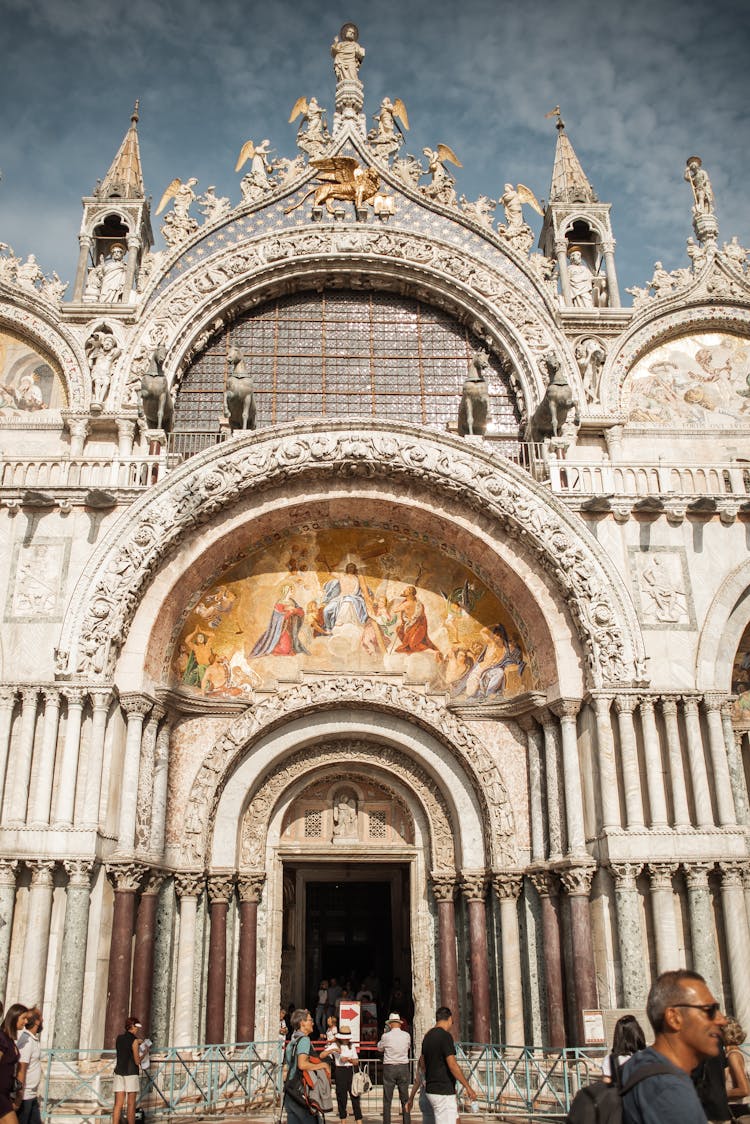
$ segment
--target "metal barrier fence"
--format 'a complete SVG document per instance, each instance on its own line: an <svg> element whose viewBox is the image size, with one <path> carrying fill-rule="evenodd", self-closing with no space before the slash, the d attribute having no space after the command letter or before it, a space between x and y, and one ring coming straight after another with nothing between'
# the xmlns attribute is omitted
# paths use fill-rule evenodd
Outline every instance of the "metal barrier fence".
<svg viewBox="0 0 750 1124"><path fill-rule="evenodd" d="M239 1115L271 1116L278 1111L281 1091L283 1043L276 1041L168 1049L151 1055L151 1069L143 1075L139 1103L148 1118L166 1118ZM457 1043L457 1059L479 1094L479 1113L510 1121L562 1121L577 1090L599 1076L603 1050L549 1050ZM93 1122L112 1116L114 1051L66 1051L57 1049L43 1052L43 1074L40 1088L43 1116L54 1123ZM382 1116L381 1059L363 1048L360 1061L374 1083L363 1099L364 1117ZM395 1122L400 1119L397 1093L391 1116Z"/></svg>

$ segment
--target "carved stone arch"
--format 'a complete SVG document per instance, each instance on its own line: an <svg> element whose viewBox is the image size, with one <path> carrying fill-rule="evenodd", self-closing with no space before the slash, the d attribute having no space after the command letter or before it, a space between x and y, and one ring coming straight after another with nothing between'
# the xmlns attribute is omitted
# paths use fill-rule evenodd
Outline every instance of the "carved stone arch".
<svg viewBox="0 0 750 1124"><path fill-rule="evenodd" d="M426 825L430 868L440 872L456 870L456 856L450 811L440 787L421 766L400 750L360 739L347 739L305 747L285 759L281 767L265 773L249 793L242 817L238 864L240 868L265 869L266 841L271 821L282 798L286 797L289 805L302 788L338 768L337 777L341 779L341 750L345 756L347 783L364 769L368 778L396 792L402 800L408 792L410 813L419 815ZM211 855L211 842L209 838L206 852Z"/></svg>
<svg viewBox="0 0 750 1124"><path fill-rule="evenodd" d="M583 222L597 235L600 242L607 240L610 235L602 221L586 210L577 211L565 215L564 221L561 225L561 232L564 237L569 232L576 222Z"/></svg>
<svg viewBox="0 0 750 1124"><path fill-rule="evenodd" d="M454 836L468 836L464 848L486 847L491 866L513 865L516 854L514 816L501 773L487 749L477 740L464 722L431 697L379 679L330 677L325 680L292 685L273 697L259 700L236 719L214 744L196 774L188 801L183 848L192 864L207 859L211 829L225 789L231 785L235 804L245 798L246 784L235 781L235 774L245 761L254 770L263 746L263 772L270 776L298 746L314 747L322 736L312 723L335 719L337 741L346 736L378 746L393 746L423 770L412 778L424 788L428 776L447 806L458 809L459 789L465 793L462 814L469 819L476 818L476 833L454 813L451 817ZM220 865L229 856L213 854L212 861ZM268 746L270 735L282 739L279 745ZM429 754L433 757L429 766L417 759Z"/></svg>
<svg viewBox="0 0 750 1124"><path fill-rule="evenodd" d="M110 215L115 216L131 233L134 226L134 216L122 200L109 199L104 201L99 205L86 211L85 220L85 231L86 235L92 235L97 226L103 222Z"/></svg>
<svg viewBox="0 0 750 1124"><path fill-rule="evenodd" d="M746 560L727 575L715 595L708 610L700 633L696 655L696 687L701 691L714 690L728 693L731 689L733 663L742 635L750 620L750 560Z"/></svg>
<svg viewBox="0 0 750 1124"><path fill-rule="evenodd" d="M156 288L116 373L115 400L124 393L129 370L157 323L167 328L165 371L172 386L196 351L197 344L218 320L226 322L275 296L319 285L366 280L368 288L411 293L438 307L448 309L487 336L501 353L506 351L521 382L522 414L531 414L546 390L537 359L552 349L562 358L568 380L582 402L580 375L567 340L545 298L515 262L510 276L454 245L411 231L366 227L324 227L280 230L253 241L232 245L184 271L163 288Z"/></svg>
<svg viewBox="0 0 750 1124"><path fill-rule="evenodd" d="M78 337L61 326L54 316L54 309L40 296L25 292L15 300L6 299L0 303L0 328L5 327L15 334L27 339L29 343L36 347L56 365L67 390L69 408L75 410L85 410L90 396L90 383L85 355L82 344Z"/></svg>
<svg viewBox="0 0 750 1124"><path fill-rule="evenodd" d="M678 308L666 309L662 306L649 313L646 305L646 316L640 316L609 355L602 373L602 407L608 411L620 412L625 379L633 367L644 355L658 347L691 331L709 332L714 331L725 331L731 334L750 337L750 308L727 304L707 305L703 303L685 306L683 300Z"/></svg>
<svg viewBox="0 0 750 1124"><path fill-rule="evenodd" d="M389 487L416 484L460 503L467 510L497 522L504 532L522 540L552 579L569 608L586 655L589 686L632 681L642 674L643 643L632 599L615 565L580 520L522 469L456 437L429 432L414 426L372 423L367 430L353 428L344 420L337 423L297 423L258 435L241 438L194 456L139 499L112 527L92 555L72 595L62 627L57 662L59 674L83 674L98 681L111 679L117 656L150 579L189 529L205 523L238 501L244 493L291 484L304 490L305 482L342 479L388 480Z"/></svg>

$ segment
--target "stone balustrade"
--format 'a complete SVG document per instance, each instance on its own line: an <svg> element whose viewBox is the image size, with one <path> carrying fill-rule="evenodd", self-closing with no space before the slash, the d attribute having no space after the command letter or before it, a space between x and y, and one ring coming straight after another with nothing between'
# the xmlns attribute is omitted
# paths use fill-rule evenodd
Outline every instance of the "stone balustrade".
<svg viewBox="0 0 750 1124"><path fill-rule="evenodd" d="M733 462L710 464L692 464L672 462L617 464L609 462L583 462L563 460L551 460L548 467L552 490L563 497L614 496L630 497L637 499L648 497L734 497L743 500L750 497L750 474L745 467Z"/></svg>
<svg viewBox="0 0 750 1124"><path fill-rule="evenodd" d="M95 458L73 458L62 455L58 457L32 458L0 457L0 489L14 493L20 493L28 489L43 489L88 490L96 488L105 489L142 489L154 484L165 471L165 458L161 455L144 455L131 458L109 457L103 456Z"/></svg>

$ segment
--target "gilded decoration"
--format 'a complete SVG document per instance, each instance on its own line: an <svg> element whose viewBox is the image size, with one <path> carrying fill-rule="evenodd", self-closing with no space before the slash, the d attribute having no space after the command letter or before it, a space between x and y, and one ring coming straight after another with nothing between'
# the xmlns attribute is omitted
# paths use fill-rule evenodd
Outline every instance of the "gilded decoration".
<svg viewBox="0 0 750 1124"><path fill-rule="evenodd" d="M395 674L450 694L454 699L480 702L514 695L534 688L528 653L508 609L469 568L424 542L382 529L332 528L300 534L250 550L192 602L175 644L170 667L171 687L194 695L249 698L255 689L268 690L310 674Z"/></svg>
<svg viewBox="0 0 750 1124"><path fill-rule="evenodd" d="M725 332L696 332L660 345L634 364L624 387L623 406L629 422L652 425L698 428L724 428L750 424L750 340Z"/></svg>
<svg viewBox="0 0 750 1124"><path fill-rule="evenodd" d="M732 669L732 694L737 696L733 706L733 717L745 724L750 725L750 623L745 629L739 644Z"/></svg>
<svg viewBox="0 0 750 1124"><path fill-rule="evenodd" d="M43 415L52 410L58 410L68 405L62 381L47 359L24 340L8 332L0 331L0 419L27 418L35 414Z"/></svg>

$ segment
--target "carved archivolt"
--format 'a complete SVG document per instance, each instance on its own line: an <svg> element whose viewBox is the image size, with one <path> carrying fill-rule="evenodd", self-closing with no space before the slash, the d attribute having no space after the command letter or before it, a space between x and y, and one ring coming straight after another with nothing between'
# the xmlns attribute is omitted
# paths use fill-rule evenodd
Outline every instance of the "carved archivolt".
<svg viewBox="0 0 750 1124"><path fill-rule="evenodd" d="M344 741L304 748L286 759L283 766L261 781L251 798L243 818L241 833L240 867L261 868L265 866L266 840L270 821L279 799L295 782L319 769L337 765L340 777L342 766L347 780L351 780L358 766L366 765L371 769L385 770L396 777L414 793L425 811L430 829L430 865L438 871L451 870L456 866L453 830L448 807L440 788L428 775L424 769L405 755L391 748L365 741Z"/></svg>
<svg viewBox="0 0 750 1124"><path fill-rule="evenodd" d="M211 748L193 782L185 822L185 846L191 861L202 862L208 853L209 836L221 791L251 746L272 729L317 710L340 707L385 711L404 717L425 730L460 762L470 779L484 820L489 862L497 866L512 866L515 860L515 833L513 812L501 774L485 747L474 738L463 722L430 697L380 680L361 678L327 678L321 681L294 685L249 707ZM370 753L374 762L394 762L394 771L418 791L433 793L429 800L438 801L437 790L422 768L394 750L362 743L360 760ZM278 789L272 777L258 815L269 815L278 795L294 778L288 777ZM302 772L318 751L309 747L290 760L298 762ZM330 746L323 751L319 762L330 761ZM441 820L430 814L434 832ZM447 810L439 813L448 824ZM437 835L432 846L437 848Z"/></svg>
<svg viewBox="0 0 750 1124"><path fill-rule="evenodd" d="M81 342L71 335L63 334L60 329L51 323L47 316L54 310L44 308L45 315L35 306L44 304L41 298L25 294L18 294L17 302L3 301L0 305L0 326L6 326L33 344L38 344L41 350L49 355L60 370L67 389L69 409L82 410L87 405L89 397L88 367Z"/></svg>
<svg viewBox="0 0 750 1124"><path fill-rule="evenodd" d="M644 650L631 598L615 566L576 516L520 468L458 438L430 433L413 426L372 423L367 432L352 428L346 422L294 423L267 436L240 438L193 457L145 495L115 524L87 565L72 598L63 626L57 656L57 672L67 676L80 674L93 681L110 679L137 605L149 580L189 529L204 523L248 493L291 482L304 487L304 478L386 480L390 486L426 485L438 495L455 499L466 509L494 519L512 537L522 539L552 576L563 600L569 604L587 659L589 684L595 687L632 681Z"/></svg>

